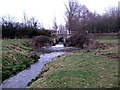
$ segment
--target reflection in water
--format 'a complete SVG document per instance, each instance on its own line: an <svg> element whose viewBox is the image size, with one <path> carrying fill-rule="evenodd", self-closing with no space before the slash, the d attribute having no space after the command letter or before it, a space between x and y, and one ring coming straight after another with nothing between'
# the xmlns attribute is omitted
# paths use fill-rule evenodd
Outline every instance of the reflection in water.
<svg viewBox="0 0 120 90"><path fill-rule="evenodd" d="M45 64L51 61L52 59L53 58L57 56L62 55L68 52L75 50L77 50L76 48L70 47L64 47L63 43L60 42L60 43L54 46L50 47L46 47L40 48L38 50L38 48L35 50L37 54L38 52L40 56L40 58L37 63L31 65L31 67L20 72L16 75L5 80L2 84L2 88L27 88L27 83L31 81L31 79L35 78L39 73L43 67L44 65Z"/></svg>

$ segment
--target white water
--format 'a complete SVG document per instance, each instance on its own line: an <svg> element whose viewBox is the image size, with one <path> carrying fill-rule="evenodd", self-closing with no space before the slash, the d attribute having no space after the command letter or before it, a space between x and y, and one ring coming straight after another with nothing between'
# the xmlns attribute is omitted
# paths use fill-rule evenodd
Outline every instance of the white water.
<svg viewBox="0 0 120 90"><path fill-rule="evenodd" d="M64 44L61 42L60 42L54 46L51 47L64 47Z"/></svg>

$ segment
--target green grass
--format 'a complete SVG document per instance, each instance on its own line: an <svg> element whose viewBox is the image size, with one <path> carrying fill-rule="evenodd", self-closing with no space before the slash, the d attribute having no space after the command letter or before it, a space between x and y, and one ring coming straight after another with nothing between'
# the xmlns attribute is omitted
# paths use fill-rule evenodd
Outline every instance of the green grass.
<svg viewBox="0 0 120 90"><path fill-rule="evenodd" d="M102 43L108 43L106 44L111 43L117 44L118 42L118 38L97 38L96 41L98 41Z"/></svg>
<svg viewBox="0 0 120 90"><path fill-rule="evenodd" d="M2 45L3 47L9 45L14 44L18 44L22 42L29 41L31 39L2 39Z"/></svg>
<svg viewBox="0 0 120 90"><path fill-rule="evenodd" d="M107 44L109 48L108 49L102 50L97 49L96 51L101 52L101 51L106 53L106 54L110 53L114 53L114 54L118 55L118 42L120 39L116 38L106 38L102 39L97 39L97 41L104 43L106 43ZM111 46L110 47L110 45L111 45Z"/></svg>
<svg viewBox="0 0 120 90"><path fill-rule="evenodd" d="M37 59L33 58L33 54L32 56L28 51L32 50L32 46L29 45L29 40L31 39L3 39L2 42L2 80L4 80L12 75L13 75L22 70L30 66L30 64L31 64L37 61Z"/></svg>
<svg viewBox="0 0 120 90"><path fill-rule="evenodd" d="M42 75L44 77L42 77L33 83L32 84L30 87L33 88L94 88L105 87L107 88L114 87L117 85L118 75L118 61L114 59L106 58L108 57L98 56L86 53L81 51L81 52L66 56L59 57L56 59L55 59L50 63L45 66L44 69L45 70L49 68L49 70Z"/></svg>
<svg viewBox="0 0 120 90"><path fill-rule="evenodd" d="M41 71L39 76L36 77L40 77L35 80L33 80L32 85L31 83L30 88L117 88L118 86L118 59L116 58L109 58L106 56L100 56L88 53L84 50L80 50L82 51L73 54L56 58L51 62L45 65L44 69ZM107 38L109 39L98 39L96 40L107 44L116 44L118 43L118 39L111 39ZM116 46L106 49L106 53L118 53L118 48L119 47ZM92 50L95 51L103 51L101 50ZM41 72L42 74L41 76Z"/></svg>

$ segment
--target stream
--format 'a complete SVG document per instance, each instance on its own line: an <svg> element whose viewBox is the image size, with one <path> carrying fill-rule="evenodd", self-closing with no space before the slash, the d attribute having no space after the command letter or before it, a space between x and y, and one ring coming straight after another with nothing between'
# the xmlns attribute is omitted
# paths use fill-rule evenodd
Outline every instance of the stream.
<svg viewBox="0 0 120 90"><path fill-rule="evenodd" d="M69 53L74 50L78 50L76 48L72 47L64 47L64 45L61 41L60 43L55 45L56 46L46 47L45 47L37 49L34 50L34 54L36 51L39 56L40 54L40 58L37 63L32 64L30 67L16 74L16 75L9 78L3 81L2 85L1 83L2 87L3 88L30 88L28 87L27 87L27 83L31 81L31 79L33 79L39 74L41 70L44 66L45 64L49 62L54 58L60 55L66 54Z"/></svg>

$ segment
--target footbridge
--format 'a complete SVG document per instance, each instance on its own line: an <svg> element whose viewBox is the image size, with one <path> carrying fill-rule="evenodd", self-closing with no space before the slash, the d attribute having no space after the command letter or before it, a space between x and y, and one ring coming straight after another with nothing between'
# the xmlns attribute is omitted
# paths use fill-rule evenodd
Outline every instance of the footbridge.
<svg viewBox="0 0 120 90"><path fill-rule="evenodd" d="M53 35L55 35L55 37L53 41L54 44L58 44L56 43L61 42L65 43L66 42L66 38L70 37L70 35L71 35L77 31L71 31L69 30L70 31L66 30L59 31L55 30L50 33Z"/></svg>

